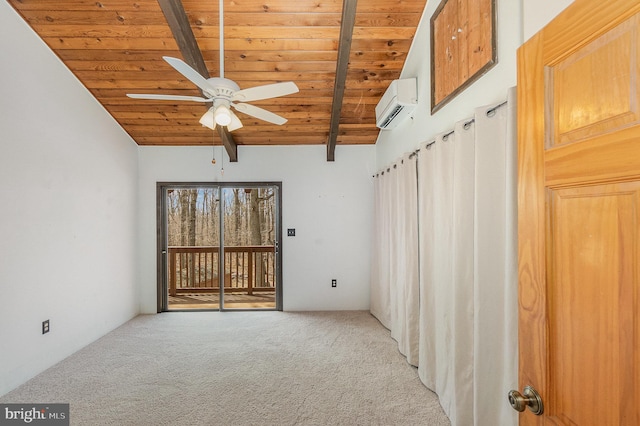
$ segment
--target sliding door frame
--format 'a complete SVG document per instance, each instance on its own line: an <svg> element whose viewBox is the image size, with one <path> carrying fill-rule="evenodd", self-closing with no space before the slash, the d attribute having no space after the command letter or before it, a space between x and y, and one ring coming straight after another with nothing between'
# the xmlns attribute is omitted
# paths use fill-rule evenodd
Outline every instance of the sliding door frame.
<svg viewBox="0 0 640 426"><path fill-rule="evenodd" d="M221 198L223 189L275 187L277 192L276 203L275 245L276 265L276 311L283 311L282 250L282 182L156 182L156 219L157 247L156 251L157 301L157 313L166 312L168 307L168 291L166 287L167 279L167 230L168 222L166 214L166 192L168 188L186 189L191 188L218 188ZM224 309L223 296L222 291L218 311L241 311L244 309ZM220 255L222 260L224 246L224 234L220 232ZM224 283L224 270L221 279L220 283ZM220 226L222 229L222 218L220 214ZM249 310L260 310L258 309L245 309Z"/></svg>

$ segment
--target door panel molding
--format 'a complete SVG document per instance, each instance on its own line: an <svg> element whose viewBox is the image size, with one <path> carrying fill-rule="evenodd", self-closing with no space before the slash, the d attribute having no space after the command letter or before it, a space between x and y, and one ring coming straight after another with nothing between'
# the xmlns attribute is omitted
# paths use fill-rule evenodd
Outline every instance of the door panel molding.
<svg viewBox="0 0 640 426"><path fill-rule="evenodd" d="M590 43L582 46L569 56L546 68L547 147L576 142L636 124L640 121L640 112L638 94L638 65L640 44L638 40L638 21L640 17L635 16L595 39ZM586 85L581 83L592 75L598 75L600 80L611 81L610 85Z"/></svg>

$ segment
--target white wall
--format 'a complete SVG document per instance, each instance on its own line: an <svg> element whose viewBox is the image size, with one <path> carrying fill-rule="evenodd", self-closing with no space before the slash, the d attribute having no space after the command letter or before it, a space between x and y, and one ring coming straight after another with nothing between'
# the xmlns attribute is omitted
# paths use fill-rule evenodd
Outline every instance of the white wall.
<svg viewBox="0 0 640 426"><path fill-rule="evenodd" d="M0 4L0 116L0 396L8 391L133 317L138 311L136 277L136 206L137 148L131 140L5 1ZM41 335L41 322L50 318L51 332Z"/></svg>
<svg viewBox="0 0 640 426"><path fill-rule="evenodd" d="M433 116L430 112L430 19L441 1L428 1L400 78L418 77L419 105L413 113L413 117L405 120L396 129L381 131L377 141L377 168L385 167L404 153L416 149L420 143L442 132L451 130L456 122L471 116L475 107L505 101L508 88L516 85L517 76L516 59L517 48L527 39L540 29L569 4L570 0L496 0L497 8L497 37L498 63L489 71L446 105Z"/></svg>
<svg viewBox="0 0 640 426"><path fill-rule="evenodd" d="M572 0L523 0L523 15L525 18L523 22L524 26L523 31L525 41L527 40L542 28L563 10L572 3Z"/></svg>
<svg viewBox="0 0 640 426"><path fill-rule="evenodd" d="M336 310L353 309L364 310L369 308L369 278L373 196L371 176L375 168L375 146L337 146L335 162L326 162L326 146L280 146L256 147L239 147L237 163L229 163L225 153L224 176L220 173L222 148L216 147L217 166L211 165L212 147L141 147L139 153L140 187L139 219L141 312L149 313L156 312L156 182L163 181L177 182L194 181L218 182L282 181L283 245L283 310ZM286 237L286 228L296 228L296 237ZM338 286L332 289L330 283L332 278L338 279Z"/></svg>

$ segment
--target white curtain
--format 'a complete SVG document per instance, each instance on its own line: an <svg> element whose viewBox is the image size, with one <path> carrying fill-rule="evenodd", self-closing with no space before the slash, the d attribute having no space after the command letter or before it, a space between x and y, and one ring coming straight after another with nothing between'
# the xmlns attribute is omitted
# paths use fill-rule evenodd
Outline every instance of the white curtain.
<svg viewBox="0 0 640 426"><path fill-rule="evenodd" d="M390 260L388 257L388 228L387 201L385 191L386 180L382 178L385 172L381 171L375 176L374 183L374 195L373 246L371 262L370 310L370 311L385 327L390 328L390 293L389 268Z"/></svg>
<svg viewBox="0 0 640 426"><path fill-rule="evenodd" d="M517 413L509 405L506 394L511 389L517 389L517 236L517 195L516 106L515 95L516 91L514 87L508 91L507 105L499 108L487 107L478 108L475 113L476 129L479 136L476 147L476 242L474 295L475 299L474 330L474 352L475 356L474 375L474 416L476 425L517 425L518 420Z"/></svg>
<svg viewBox="0 0 640 426"><path fill-rule="evenodd" d="M397 267L396 263L396 219L397 165L393 164L375 175L375 184L374 241L374 246L372 252L372 272L370 298L370 311L387 329L397 328L397 313L396 296L397 292L395 288Z"/></svg>
<svg viewBox="0 0 640 426"><path fill-rule="evenodd" d="M419 194L421 234L423 238L421 249L427 245L432 246L421 255L421 299L425 302L421 307L420 317L423 321L420 325L420 359L418 369L421 380L439 395L441 405L450 418L453 425L471 425L473 421L473 274L474 216L473 212L474 194L474 136L473 125L470 120L457 124L454 131L438 136L430 147L419 152L419 171L420 181Z"/></svg>
<svg viewBox="0 0 640 426"><path fill-rule="evenodd" d="M407 154L385 170L378 173L375 185L376 212L374 216L374 244L372 258L371 313L379 319L381 323L391 330L391 335L398 343L398 350L407 357L407 361L414 366L418 364L419 321L418 228L416 156Z"/></svg>
<svg viewBox="0 0 640 426"><path fill-rule="evenodd" d="M441 404L453 425L506 426L517 424L517 416L507 402L506 392L517 387L517 266L515 114L515 89L509 91L507 104L477 108L474 117L457 123L453 131L444 133L421 145L416 157L407 155L376 177L376 204L372 274L371 311L388 329L410 364L417 365L420 379L439 396Z"/></svg>
<svg viewBox="0 0 640 426"><path fill-rule="evenodd" d="M390 167L385 176L386 186L386 198L390 204L386 206L388 217L388 232L389 250L386 255L389 260L389 296L390 326L391 336L397 340L400 333L401 325L399 321L398 302L398 272L401 267L398 263L398 244L399 240L398 233L399 226L398 217L398 209L399 195L398 193L399 179L397 167L397 162Z"/></svg>
<svg viewBox="0 0 640 426"><path fill-rule="evenodd" d="M397 191L396 214L397 220L395 237L397 250L394 263L398 266L396 283L393 287L396 291L396 327L392 326L392 337L397 340L400 352L406 356L409 363L418 366L419 322L419 288L418 239L417 179L416 156L412 154L407 154L397 164Z"/></svg>

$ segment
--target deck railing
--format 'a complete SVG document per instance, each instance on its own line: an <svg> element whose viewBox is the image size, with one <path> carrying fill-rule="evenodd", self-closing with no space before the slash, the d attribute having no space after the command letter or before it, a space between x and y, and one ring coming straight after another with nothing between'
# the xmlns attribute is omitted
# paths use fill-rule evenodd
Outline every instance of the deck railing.
<svg viewBox="0 0 640 426"><path fill-rule="evenodd" d="M172 297L180 293L219 292L219 247L215 246L183 247L170 246L168 250L168 263L169 293ZM251 294L262 291L273 291L275 287L275 246L240 246L240 247L224 247L224 287L225 291Z"/></svg>

